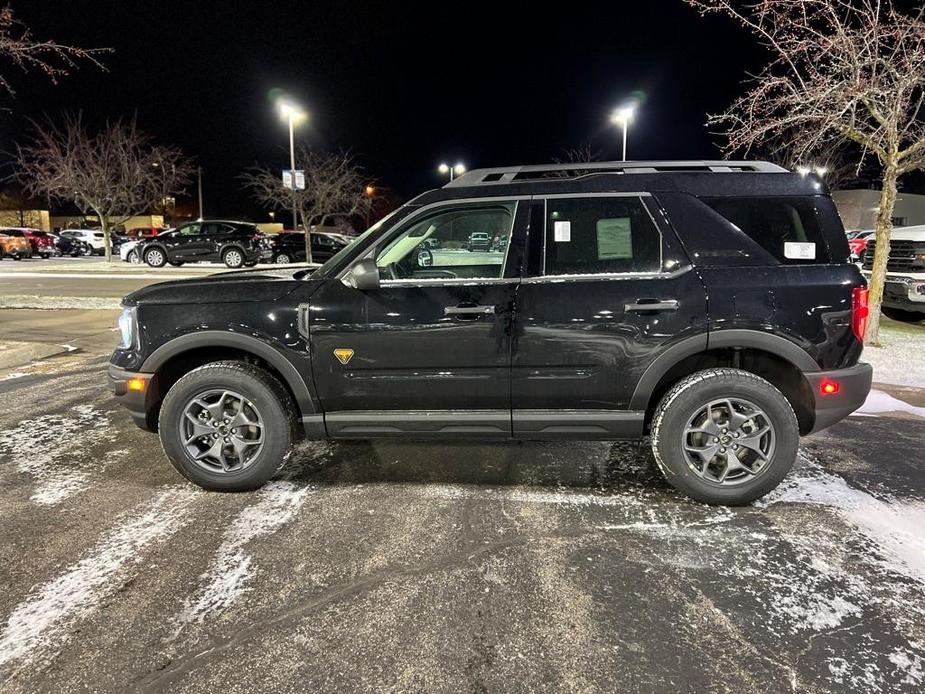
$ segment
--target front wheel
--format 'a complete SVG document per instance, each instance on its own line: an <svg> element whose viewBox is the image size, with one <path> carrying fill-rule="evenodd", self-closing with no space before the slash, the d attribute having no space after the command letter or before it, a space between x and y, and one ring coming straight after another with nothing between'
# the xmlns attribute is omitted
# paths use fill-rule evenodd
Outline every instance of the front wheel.
<svg viewBox="0 0 925 694"><path fill-rule="evenodd" d="M159 248L152 248L145 252L144 257L145 262L151 267L157 268L162 267L166 264L167 260L166 253Z"/></svg>
<svg viewBox="0 0 925 694"><path fill-rule="evenodd" d="M232 248L227 250L223 253L222 260L227 267L234 269L242 267L244 263L244 255L238 248Z"/></svg>
<svg viewBox="0 0 925 694"><path fill-rule="evenodd" d="M695 500L710 504L743 505L763 496L777 486L793 466L799 443L799 426L791 405L781 392L766 380L752 373L732 368L715 368L694 373L676 384L662 399L652 421L652 448L659 466L669 483Z"/></svg>
<svg viewBox="0 0 925 694"><path fill-rule="evenodd" d="M141 260L137 250L133 249L127 255L126 261L133 264L140 264Z"/></svg>
<svg viewBox="0 0 925 694"><path fill-rule="evenodd" d="M277 264L286 265L284 264L289 264L292 262L290 256L285 253L279 253L276 257L274 261Z"/></svg>
<svg viewBox="0 0 925 694"><path fill-rule="evenodd" d="M187 478L205 489L232 492L253 490L264 484L284 465L296 436L295 405L279 381L263 369L243 362L225 361L206 364L188 373L172 386L165 397L159 417L159 432L164 451L177 470Z"/></svg>

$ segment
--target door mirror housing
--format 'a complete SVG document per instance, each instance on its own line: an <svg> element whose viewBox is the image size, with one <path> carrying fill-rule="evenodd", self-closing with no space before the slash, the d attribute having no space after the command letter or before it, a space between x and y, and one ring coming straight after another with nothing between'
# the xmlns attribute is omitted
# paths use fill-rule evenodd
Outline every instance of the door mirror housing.
<svg viewBox="0 0 925 694"><path fill-rule="evenodd" d="M368 258L359 261L353 265L348 273L344 276L343 280L344 284L361 291L368 291L378 289L380 285L379 270L374 259Z"/></svg>

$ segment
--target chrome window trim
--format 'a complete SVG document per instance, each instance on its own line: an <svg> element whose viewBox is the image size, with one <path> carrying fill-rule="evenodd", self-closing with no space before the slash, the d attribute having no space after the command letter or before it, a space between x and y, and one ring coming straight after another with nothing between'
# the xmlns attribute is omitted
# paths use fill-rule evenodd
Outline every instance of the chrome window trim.
<svg viewBox="0 0 925 694"><path fill-rule="evenodd" d="M546 273L547 261L546 253L548 238L548 200L553 199L565 199L611 197L630 197L639 198L643 209L650 220L660 239L659 250L659 266L664 268L664 236L649 207L642 199L647 198L653 199L651 192L594 192L588 193L543 194L534 196L534 200L542 199L544 205L543 232L542 275L524 277L524 283L534 283L530 280L555 278L578 279L584 279L624 278L633 279L665 277L675 276L678 271L662 272L598 273L561 275L550 275Z"/></svg>
<svg viewBox="0 0 925 694"><path fill-rule="evenodd" d="M533 199L533 195L509 195L505 196L492 196L465 198L437 201L419 208L401 220L395 233L396 237L406 231L409 225L415 224L417 218L441 207L452 206L463 204L509 202L515 203L512 219L511 230L501 269L502 276L505 271L513 238L517 216L522 201L529 201ZM380 286L439 286L439 284L475 284L486 283L491 280L498 280L491 283L501 283L502 280L519 282L520 278L502 278L469 278L447 279L440 278L411 280L380 280ZM365 253L357 257L334 278L340 282L357 261L375 257L380 242L375 242Z"/></svg>
<svg viewBox="0 0 925 694"><path fill-rule="evenodd" d="M619 280L674 279L692 270L692 265L686 265L678 269L666 272L604 273L560 275L546 275L522 278L522 284L531 284L565 282L586 281Z"/></svg>
<svg viewBox="0 0 925 694"><path fill-rule="evenodd" d="M415 280L380 280L380 287L409 287L440 286L449 285L453 286L466 285L488 285L517 284L521 282L521 278L433 278L431 279L424 278Z"/></svg>

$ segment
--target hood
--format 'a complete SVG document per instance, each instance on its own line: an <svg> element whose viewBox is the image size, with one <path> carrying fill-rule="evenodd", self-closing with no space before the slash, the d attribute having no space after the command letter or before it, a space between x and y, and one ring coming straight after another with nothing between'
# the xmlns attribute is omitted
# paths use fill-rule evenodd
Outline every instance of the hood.
<svg viewBox="0 0 925 694"><path fill-rule="evenodd" d="M296 289L318 281L300 278L299 271L290 268L283 270L241 271L222 273L204 277L163 282L140 289L123 298L123 304L127 306L150 304L169 305L274 301L284 297Z"/></svg>
<svg viewBox="0 0 925 694"><path fill-rule="evenodd" d="M925 225L917 225L919 226L899 227L895 227L892 231L890 237L891 240L925 241Z"/></svg>

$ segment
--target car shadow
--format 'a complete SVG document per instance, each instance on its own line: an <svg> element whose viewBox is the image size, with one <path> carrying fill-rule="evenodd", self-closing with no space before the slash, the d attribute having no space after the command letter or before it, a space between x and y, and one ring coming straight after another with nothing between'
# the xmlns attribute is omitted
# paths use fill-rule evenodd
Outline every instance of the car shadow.
<svg viewBox="0 0 925 694"><path fill-rule="evenodd" d="M669 488L657 467L648 446L633 442L550 441L546 442L436 442L399 440L308 442L297 447L280 475L293 481L318 485L348 485L372 483L436 483L499 486L523 485L541 487L579 488L610 491L632 487Z"/></svg>

